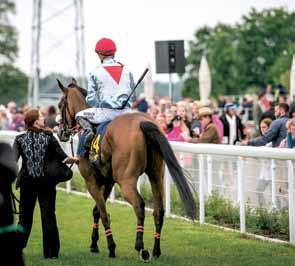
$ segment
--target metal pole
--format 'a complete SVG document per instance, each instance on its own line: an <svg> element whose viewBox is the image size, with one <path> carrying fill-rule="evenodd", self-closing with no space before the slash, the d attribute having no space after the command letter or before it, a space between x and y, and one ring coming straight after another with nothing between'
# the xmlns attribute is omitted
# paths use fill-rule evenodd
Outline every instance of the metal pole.
<svg viewBox="0 0 295 266"><path fill-rule="evenodd" d="M85 58L85 42L84 31L85 27L84 22L84 0L80 0L80 37L81 35L80 42L80 47L81 55L80 53L81 63L81 81L81 86L84 88L86 88L86 84L85 71L86 67Z"/></svg>
<svg viewBox="0 0 295 266"><path fill-rule="evenodd" d="M245 201L245 184L243 176L243 169L244 163L242 159L240 158L239 158L237 163L238 179L238 195L240 207L240 231L241 233L245 233L246 231L246 220Z"/></svg>
<svg viewBox="0 0 295 266"><path fill-rule="evenodd" d="M289 235L290 243L294 245L295 243L295 224L294 205L294 178L293 165L291 160L289 160L287 161L288 171L288 181L289 185L288 189L289 205Z"/></svg>
<svg viewBox="0 0 295 266"><path fill-rule="evenodd" d="M75 29L75 33L76 47L76 76L80 84L81 73L80 66L80 46L79 29L79 15L78 0L74 0L75 14L75 26L74 24Z"/></svg>
<svg viewBox="0 0 295 266"><path fill-rule="evenodd" d="M272 207L275 208L277 207L276 200L276 166L275 161L273 158L271 161L271 176L272 192Z"/></svg>
<svg viewBox="0 0 295 266"><path fill-rule="evenodd" d="M30 69L30 75L28 79L27 98L27 103L30 107L33 104L32 101L33 80L34 76L35 54L35 41L36 23L37 4L37 0L34 0L33 3L32 25L31 28L31 50Z"/></svg>
<svg viewBox="0 0 295 266"><path fill-rule="evenodd" d="M40 49L41 29L41 20L42 4L42 0L37 0L37 13L36 17L37 21L36 26L36 31L35 48L35 52L36 58L35 62L34 79L33 98L33 106L36 107L37 107L39 96L39 89L40 69Z"/></svg>
<svg viewBox="0 0 295 266"><path fill-rule="evenodd" d="M171 215L171 180L170 173L166 165L165 170L165 215L166 217L170 217Z"/></svg>
<svg viewBox="0 0 295 266"><path fill-rule="evenodd" d="M172 75L173 74L169 73L169 96L171 100L172 103L173 101L173 88Z"/></svg>
<svg viewBox="0 0 295 266"><path fill-rule="evenodd" d="M204 168L204 155L201 154L197 157L199 157L199 205L199 214L200 224L203 224L205 221L205 203L204 186L204 177L205 173Z"/></svg>

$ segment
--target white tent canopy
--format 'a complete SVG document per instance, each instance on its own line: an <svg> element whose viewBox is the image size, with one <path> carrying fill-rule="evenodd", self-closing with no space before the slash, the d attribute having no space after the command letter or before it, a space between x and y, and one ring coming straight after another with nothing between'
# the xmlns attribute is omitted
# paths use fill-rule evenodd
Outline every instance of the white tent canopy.
<svg viewBox="0 0 295 266"><path fill-rule="evenodd" d="M295 55L293 55L292 66L291 64L290 79L290 99L292 102L295 95Z"/></svg>
<svg viewBox="0 0 295 266"><path fill-rule="evenodd" d="M205 104L209 103L208 102L211 91L211 75L209 67L207 60L205 56L202 56L199 72L199 88L201 101Z"/></svg>
<svg viewBox="0 0 295 266"><path fill-rule="evenodd" d="M146 99L147 100L149 104L151 104L153 103L154 93L154 85L152 75L151 65L149 63L148 65L148 69L151 71L148 71L146 78L144 80L144 92Z"/></svg>

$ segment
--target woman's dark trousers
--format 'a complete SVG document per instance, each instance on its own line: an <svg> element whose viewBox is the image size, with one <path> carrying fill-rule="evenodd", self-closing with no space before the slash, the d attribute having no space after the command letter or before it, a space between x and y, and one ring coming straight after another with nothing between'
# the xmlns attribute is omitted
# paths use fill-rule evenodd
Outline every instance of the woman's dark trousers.
<svg viewBox="0 0 295 266"><path fill-rule="evenodd" d="M56 190L54 185L48 185L47 183L43 182L41 178L30 178L30 183L27 179L20 187L20 208L19 223L24 227L26 232L23 238L22 244L23 248L26 247L28 241L32 226L34 209L37 199L39 203L40 207L42 225L43 239L43 252L45 258L58 257L60 245L59 238L58 230L56 221L55 210Z"/></svg>

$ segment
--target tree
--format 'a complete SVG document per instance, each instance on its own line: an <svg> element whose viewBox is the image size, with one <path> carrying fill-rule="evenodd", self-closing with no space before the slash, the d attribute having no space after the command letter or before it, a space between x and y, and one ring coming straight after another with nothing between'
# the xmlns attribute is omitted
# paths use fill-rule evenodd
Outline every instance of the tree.
<svg viewBox="0 0 295 266"><path fill-rule="evenodd" d="M219 24L214 27L204 27L198 30L194 36L194 40L190 42L190 50L187 60L187 64L190 69L184 79L183 96L198 96L198 71L202 55L206 55L212 74L212 94L216 96L218 94L237 94L244 93L249 87L262 87L269 83L275 84L285 79L286 74L290 67L291 54L294 50L290 48L295 42L295 13L289 12L282 8L277 9L269 9L259 12L254 9L247 15L242 18L242 22L233 26L223 24Z"/></svg>
<svg viewBox="0 0 295 266"><path fill-rule="evenodd" d="M219 93L226 93L235 94L241 90L240 86L236 86L240 78L237 72L237 68L240 63L239 57L237 55L238 36L235 28L224 24L219 24L213 28L204 27L197 31L195 36L198 42L191 42L190 47L191 51L188 57L188 63L192 66L189 72L190 74L189 78L185 79L185 89L182 96L195 96L199 95L198 86L198 72L202 55L206 55L211 70L212 78L212 94L216 95Z"/></svg>
<svg viewBox="0 0 295 266"><path fill-rule="evenodd" d="M13 1L7 0L1 0L0 3L0 103L5 104L10 101L13 100L17 102L23 102L26 95L27 83L27 76L20 70L13 65L14 62L17 56L17 33L15 27L11 25L9 19L9 15L14 14L15 10L15 5Z"/></svg>
<svg viewBox="0 0 295 266"><path fill-rule="evenodd" d="M0 65L0 104L6 104L10 101L14 101L19 103L23 103L26 95L26 91L28 80L26 75L21 71L17 68L10 64L2 64L4 65Z"/></svg>
<svg viewBox="0 0 295 266"><path fill-rule="evenodd" d="M17 48L17 33L15 27L10 24L9 18L8 14L14 14L15 10L15 5L12 1L6 0L1 0L0 3L0 53L1 57L0 58L0 62L1 64L6 63L13 63L16 58L18 49Z"/></svg>
<svg viewBox="0 0 295 266"><path fill-rule="evenodd" d="M241 41L239 47L239 54L247 65L244 71L243 75L248 76L246 84L248 86L254 85L264 86L268 83L275 83L275 80L279 77L281 73L271 71L271 69L279 58L281 58L286 52L291 44L295 42L295 13L290 13L282 8L277 9L269 9L259 12L254 9L251 10L249 15L243 17L243 22L240 27L240 31ZM284 69L289 66L284 65Z"/></svg>

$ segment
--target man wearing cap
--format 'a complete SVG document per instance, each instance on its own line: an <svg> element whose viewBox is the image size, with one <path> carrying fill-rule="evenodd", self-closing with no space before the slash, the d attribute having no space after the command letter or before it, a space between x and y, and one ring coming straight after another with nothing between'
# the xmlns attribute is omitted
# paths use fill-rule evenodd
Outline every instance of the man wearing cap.
<svg viewBox="0 0 295 266"><path fill-rule="evenodd" d="M132 103L136 98L135 93L130 99L123 110L120 109L128 97L135 85L132 73L122 64L118 62L114 59L115 53L117 49L115 43L111 39L103 38L96 43L95 51L100 59L101 65L97 67L92 71L90 73L88 79L88 87L86 101L90 108L77 113L76 118L77 121L86 132L85 142L84 145L89 148L94 135L91 123L98 124L114 119L116 116L128 113L131 109Z"/></svg>
<svg viewBox="0 0 295 266"><path fill-rule="evenodd" d="M199 138L191 138L185 139L189 142L194 143L210 143L219 144L220 142L217 129L212 119L213 113L211 109L207 107L203 107L199 109L199 114L198 116L202 126L202 132Z"/></svg>

